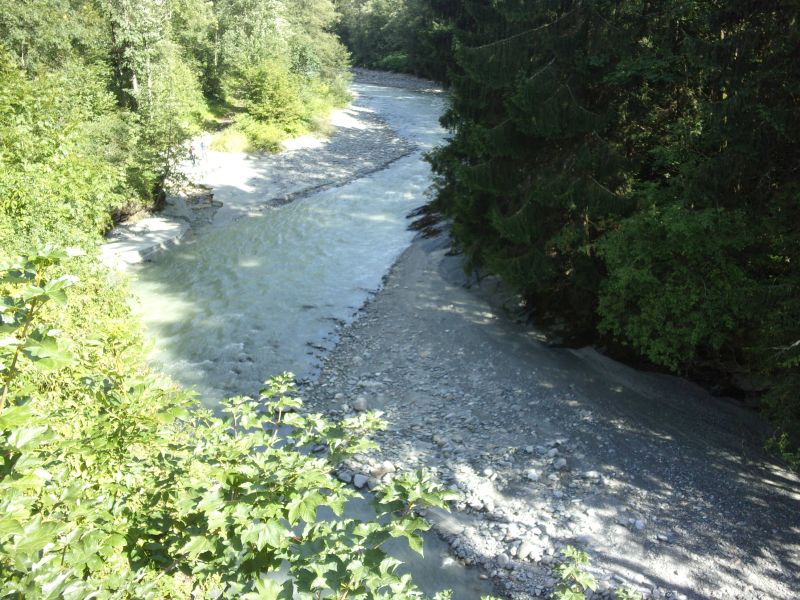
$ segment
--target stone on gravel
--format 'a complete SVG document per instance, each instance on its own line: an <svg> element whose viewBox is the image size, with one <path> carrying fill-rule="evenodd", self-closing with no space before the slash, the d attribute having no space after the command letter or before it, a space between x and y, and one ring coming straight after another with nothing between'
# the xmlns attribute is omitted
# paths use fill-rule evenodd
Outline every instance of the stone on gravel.
<svg viewBox="0 0 800 600"><path fill-rule="evenodd" d="M523 560L531 556L537 549L534 545L527 541L523 541L520 545L517 551L517 557L522 560Z"/></svg>
<svg viewBox="0 0 800 600"><path fill-rule="evenodd" d="M374 467L370 472L371 476L377 479L381 479L385 475L394 473L396 469L394 465L391 461L385 460L379 464Z"/></svg>
<svg viewBox="0 0 800 600"><path fill-rule="evenodd" d="M359 396L352 402L351 406L353 410L359 412L365 412L368 408L367 400L363 396Z"/></svg>
<svg viewBox="0 0 800 600"><path fill-rule="evenodd" d="M508 555L504 554L499 554L496 559L498 566L505 569L510 567L512 562Z"/></svg>
<svg viewBox="0 0 800 600"><path fill-rule="evenodd" d="M359 489L363 488L368 482L368 477L364 475L359 473L359 474L354 475L352 481L354 486Z"/></svg>

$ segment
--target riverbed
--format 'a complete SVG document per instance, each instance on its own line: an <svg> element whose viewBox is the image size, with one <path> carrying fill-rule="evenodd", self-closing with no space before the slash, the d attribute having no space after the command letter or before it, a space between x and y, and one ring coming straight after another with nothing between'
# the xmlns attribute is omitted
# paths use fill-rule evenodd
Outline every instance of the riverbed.
<svg viewBox="0 0 800 600"><path fill-rule="evenodd" d="M355 83L353 104L331 116L335 132L331 139L309 138L293 141L285 152L273 156L212 152L196 165L183 164L186 176L212 192L215 208L198 216L186 202L175 198L161 218L192 225L179 243L132 269L131 287L135 297L135 309L151 343L150 363L180 383L197 391L202 402L212 410L220 399L234 395L256 395L266 377L288 370L306 384L317 376L324 359L367 300L379 290L388 271L414 238L407 215L425 202L432 174L422 155L444 140L444 132L437 122L445 106L441 91ZM458 599L475 600L493 590L490 582L452 557L447 544L433 532L423 535L425 558L410 551L405 543L392 539L385 548L404 563L426 594L450 588ZM348 517L369 519L369 509L364 501L348 504Z"/></svg>
<svg viewBox="0 0 800 600"><path fill-rule="evenodd" d="M153 343L152 363L181 383L195 388L209 407L225 396L257 393L265 377L288 370L301 379L313 377L325 352L335 345L338 331L352 321L365 300L380 287L382 278L414 237L407 227L407 213L423 204L432 176L422 154L443 140L444 133L437 121L444 107L441 94L417 92L391 87L355 83L353 105L333 116L336 133L331 140L312 140L280 155L210 154L206 161L189 169L188 175L212 191L214 200L222 204L202 231L191 233L181 245L135 271L132 285L141 319Z"/></svg>

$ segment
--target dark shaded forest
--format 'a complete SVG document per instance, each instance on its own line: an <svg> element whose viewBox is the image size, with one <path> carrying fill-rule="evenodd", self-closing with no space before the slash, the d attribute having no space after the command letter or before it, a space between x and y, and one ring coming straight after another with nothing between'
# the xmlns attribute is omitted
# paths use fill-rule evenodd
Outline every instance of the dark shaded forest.
<svg viewBox="0 0 800 600"><path fill-rule="evenodd" d="M451 142L429 156L438 178L433 209L452 219L453 240L472 270L497 274L522 295L534 320L575 341L601 343L619 356L697 379L720 392L745 398L766 411L778 426L776 442L790 459L790 438L796 442L800 423L800 145L798 2L505 1L501 2L410 0L403 2L340 1L342 38L362 65L406 71L448 82L453 102L443 121L452 134Z"/></svg>

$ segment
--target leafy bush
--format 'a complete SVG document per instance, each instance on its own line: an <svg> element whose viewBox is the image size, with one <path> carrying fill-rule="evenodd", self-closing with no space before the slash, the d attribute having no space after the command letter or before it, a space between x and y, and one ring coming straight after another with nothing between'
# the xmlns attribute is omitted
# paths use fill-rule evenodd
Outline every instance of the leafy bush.
<svg viewBox="0 0 800 600"><path fill-rule="evenodd" d="M110 222L110 211L124 202L125 165L117 150L128 141L129 127L116 112L113 96L106 91L101 71L68 64L60 71L44 74L30 81L0 46L0 240L4 248L11 249L17 240L24 238L43 240L53 236L78 234L88 239L103 231Z"/></svg>
<svg viewBox="0 0 800 600"><path fill-rule="evenodd" d="M624 221L617 230L607 235L600 245L609 273L601 287L598 312L601 317L600 330L613 333L655 363L680 371L693 361L702 359L720 364L743 345L738 333L746 330L752 318L751 308L754 283L736 260L747 244L747 225L740 215L710 210L702 212L671 207L665 210L639 214Z"/></svg>
<svg viewBox="0 0 800 600"><path fill-rule="evenodd" d="M589 566L589 557L587 553L568 545L561 550L567 561L557 566L556 571L560 580L555 589L552 596L552 600L585 600L587 592L595 592L598 587L595 577L585 569ZM642 600L641 594L632 591L624 587L614 589L614 596L619 600Z"/></svg>
<svg viewBox="0 0 800 600"><path fill-rule="evenodd" d="M561 581L556 587L553 597L556 600L584 600L586 591L597 591L597 582L593 575L583 570L589 563L588 554L571 546L566 546L561 553L569 560L556 568Z"/></svg>
<svg viewBox="0 0 800 600"><path fill-rule="evenodd" d="M299 125L305 114L305 108L300 100L300 95L302 87L300 80L285 67L276 61L264 61L259 64L244 71L242 86L242 96L249 114L255 118L266 123L278 124L285 127L291 127Z"/></svg>
<svg viewBox="0 0 800 600"><path fill-rule="evenodd" d="M238 116L233 127L234 131L238 131L245 135L248 141L248 148L252 150L276 152L280 149L280 142L288 138L290 134L285 128L275 123L260 121L246 114ZM292 127L292 132L297 133L302 131L299 125Z"/></svg>
<svg viewBox="0 0 800 600"><path fill-rule="evenodd" d="M406 72L410 70L410 66L408 56L403 52L393 52L379 59L375 65L377 69L400 72Z"/></svg>
<svg viewBox="0 0 800 600"><path fill-rule="evenodd" d="M334 463L375 446L365 436L382 425L374 414L359 415L334 424L316 414L305 414L288 373L269 381L262 392L263 402L241 397L223 402L223 418L199 408L186 393L144 371L127 373L120 349L86 339L70 341L41 319L45 307L66 304L66 290L77 283L73 276L54 276L68 254L47 247L24 258L4 262L0 268L2 339L0 352L0 569L4 573L0 595L31 598L75 598L119 596L142 598L292 598L296 592L310 597L363 598L419 598L409 576L396 576L397 562L379 548L390 537L405 537L413 549L421 550L420 532L428 525L414 515L416 509L428 505L443 507L450 494L437 488L421 473L402 475L380 489L373 505L380 521L365 523L346 517L343 505L357 494L330 475ZM327 505L338 518L322 520L316 510ZM111 362L96 360L96 351L116 355ZM37 376L46 370L56 375L45 385ZM309 453L324 447L327 458ZM57 385L63 377L73 385Z"/></svg>
<svg viewBox="0 0 800 600"><path fill-rule="evenodd" d="M246 152L250 147L249 141L246 134L241 131L234 126L230 126L214 134L210 146L214 150L224 152Z"/></svg>

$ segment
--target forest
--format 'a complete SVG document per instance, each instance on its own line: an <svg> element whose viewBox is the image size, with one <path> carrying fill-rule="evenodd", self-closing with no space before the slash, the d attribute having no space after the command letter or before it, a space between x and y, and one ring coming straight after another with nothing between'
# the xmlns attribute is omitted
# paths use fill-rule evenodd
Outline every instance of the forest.
<svg viewBox="0 0 800 600"><path fill-rule="evenodd" d="M773 442L792 458L791 447L800 432L800 257L799 127L800 67L794 57L800 43L796 26L800 5L792 0L767 3L756 8L750 2L647 2L515 1L497 2L417 0L399 2L340 1L342 38L350 45L355 60L366 66L404 70L450 83L451 106L443 121L453 136L450 143L429 155L438 179L432 209L452 220L452 237L471 269L499 275L524 297L534 321L549 325L568 341L601 344L618 356L689 377L758 405L773 418L779 432Z"/></svg>
<svg viewBox="0 0 800 600"><path fill-rule="evenodd" d="M369 412L337 422L304 412L288 374L266 381L261 399L232 398L218 415L201 408L192 394L148 367L144 337L130 311L125 288L98 260L98 248L110 227L136 212L157 210L193 135L218 129L217 149L274 151L283 139L326 128L327 114L348 102L351 65L409 73L441 82L448 88L447 143L427 155L436 179L428 212L450 225L453 246L473 273L497 275L524 299L527 316L571 344L594 344L634 364L685 376L763 412L774 428L767 447L796 469L800 467L800 66L800 2L582 0L77 0L0 1L0 525L0 596L12 598L293 598L418 598L420 593L379 546L390 537L403 537L417 550L427 524L415 514L426 506L443 507L453 497L421 473L399 476L374 502L382 522L315 521L317 507L328 506L338 515L354 491L330 476L332 465L373 447L368 435L386 425ZM279 582L262 574L286 564L293 579ZM308 447L326 447L327 458L308 456Z"/></svg>

